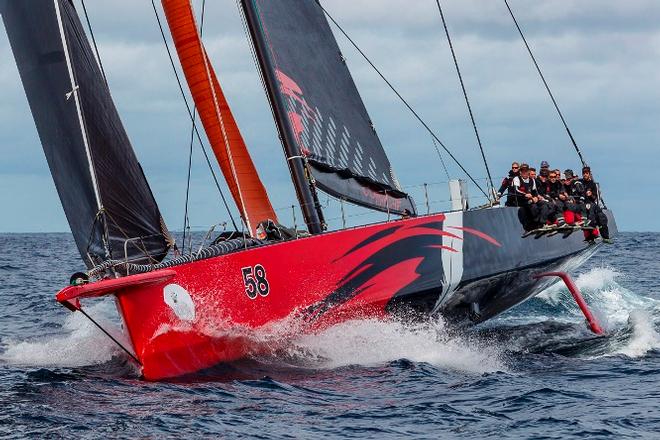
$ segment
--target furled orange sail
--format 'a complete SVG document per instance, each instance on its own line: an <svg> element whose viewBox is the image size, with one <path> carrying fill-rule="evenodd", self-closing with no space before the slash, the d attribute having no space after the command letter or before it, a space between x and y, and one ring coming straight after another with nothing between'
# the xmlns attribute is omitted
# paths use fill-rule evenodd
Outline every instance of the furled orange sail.
<svg viewBox="0 0 660 440"><path fill-rule="evenodd" d="M268 219L277 221L275 213L224 95L203 45L196 22L191 0L161 0L170 30L184 73L206 133L233 197L249 230L255 236L258 223Z"/></svg>

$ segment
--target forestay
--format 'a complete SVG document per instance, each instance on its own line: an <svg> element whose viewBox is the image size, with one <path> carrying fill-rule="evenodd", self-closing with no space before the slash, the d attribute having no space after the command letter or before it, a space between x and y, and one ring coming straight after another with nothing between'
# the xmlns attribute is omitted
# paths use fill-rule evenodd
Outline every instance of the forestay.
<svg viewBox="0 0 660 440"><path fill-rule="evenodd" d="M318 188L340 198L378 210L402 214L406 212L415 213L413 200L402 191L360 96L322 9L316 1L284 0L242 0L254 42L261 50L261 66L270 89L275 96L270 96L276 111L281 116L285 140L293 139L299 153L306 158Z"/></svg>
<svg viewBox="0 0 660 440"><path fill-rule="evenodd" d="M0 0L0 10L47 160L75 240L86 264L90 267L109 259L127 259L140 263L153 263L163 259L169 248L168 234L154 198L119 117L102 74L73 5L70 0Z"/></svg>

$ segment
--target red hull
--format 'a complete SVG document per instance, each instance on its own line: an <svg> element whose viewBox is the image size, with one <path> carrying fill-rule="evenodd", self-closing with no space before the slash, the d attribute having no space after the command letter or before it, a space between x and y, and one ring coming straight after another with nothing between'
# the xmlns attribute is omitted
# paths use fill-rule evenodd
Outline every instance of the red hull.
<svg viewBox="0 0 660 440"><path fill-rule="evenodd" d="M402 306L403 311L438 312L461 319L467 317L477 322L488 319L541 291L549 282L535 279L533 275L550 270L571 270L583 262L598 247L584 244L581 233L521 239L522 230L514 208L501 208L433 215L372 225L261 246L147 273L67 288L58 294L57 300L74 310L78 308L78 299L112 294L116 296L136 356L142 364L145 379L156 380L188 374L265 349L302 333L311 332L348 319L384 316ZM611 231L615 231L614 219L610 216Z"/></svg>
<svg viewBox="0 0 660 440"><path fill-rule="evenodd" d="M60 303L72 298L115 294L136 355L142 364L144 377L152 381L198 371L222 362L238 359L258 348L259 344L250 333L288 318L287 327L296 329L292 334L308 331L356 317L383 317L386 313L386 306L393 296L421 276L415 271L424 257L406 258L382 268L375 268L369 259L392 244L419 236L440 237L449 233L427 225L444 221L444 214L369 226L268 245L153 272L64 289L58 296ZM174 306L166 304L167 289L174 291L179 298L167 300ZM442 245L431 251L440 254ZM378 271L364 277L372 268ZM187 303L186 291L192 303ZM342 293L343 286L349 289Z"/></svg>

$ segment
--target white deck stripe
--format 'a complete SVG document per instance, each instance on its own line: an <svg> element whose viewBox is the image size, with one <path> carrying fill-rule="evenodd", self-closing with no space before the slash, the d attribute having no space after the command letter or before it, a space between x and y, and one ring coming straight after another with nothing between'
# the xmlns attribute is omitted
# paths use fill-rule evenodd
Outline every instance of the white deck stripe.
<svg viewBox="0 0 660 440"><path fill-rule="evenodd" d="M464 267L463 243L464 235L462 230L457 228L463 228L463 211L446 213L443 225L443 231L448 232L458 237L458 239L448 235L443 235L443 245L455 249L456 253L445 249L441 249L441 255L443 275L443 288L433 309L433 313L437 312L452 295L459 285L462 279Z"/></svg>

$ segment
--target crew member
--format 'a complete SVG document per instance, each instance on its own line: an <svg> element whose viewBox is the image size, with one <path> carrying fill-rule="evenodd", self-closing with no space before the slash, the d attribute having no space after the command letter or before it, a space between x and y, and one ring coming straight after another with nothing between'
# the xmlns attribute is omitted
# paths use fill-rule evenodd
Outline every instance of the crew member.
<svg viewBox="0 0 660 440"><path fill-rule="evenodd" d="M571 169L566 169L564 172L564 178L562 182L566 191L569 196L577 196L577 192L575 189L575 183L576 181L574 173Z"/></svg>
<svg viewBox="0 0 660 440"><path fill-rule="evenodd" d="M541 168L539 175L536 179L537 190L539 191L539 194L544 195L546 194L545 187L548 181L549 170L545 169L546 168Z"/></svg>
<svg viewBox="0 0 660 440"><path fill-rule="evenodd" d="M561 200L560 195L564 189L563 185L559 181L559 175L555 170L549 171L548 178L542 187L538 187L539 194L548 201L548 205L547 220L551 223L562 225L565 223L564 212L566 207L564 201Z"/></svg>
<svg viewBox="0 0 660 440"><path fill-rule="evenodd" d="M511 170L509 171L508 176L503 179L501 186L497 193L498 200L502 197L505 190L507 193L507 200L504 206L517 206L515 194L513 188L513 179L519 175L519 171L520 167L518 162L513 162L511 166Z"/></svg>
<svg viewBox="0 0 660 440"><path fill-rule="evenodd" d="M596 183L593 179L591 172L590 167L584 167L582 171L583 178L578 180L580 183L581 196L583 197L585 201L589 201L599 203L599 198L598 187Z"/></svg>
<svg viewBox="0 0 660 440"><path fill-rule="evenodd" d="M600 197L597 184L593 179L590 167L586 166L582 170L583 177L578 181L580 184L580 197L583 202L590 225L598 226L600 230L600 234L604 240L609 240L608 220L606 216L599 205ZM594 238L598 235L596 231L591 237L586 237L587 239Z"/></svg>
<svg viewBox="0 0 660 440"><path fill-rule="evenodd" d="M541 171L545 169L549 171L549 163L545 160L541 162L540 166L539 175Z"/></svg>
<svg viewBox="0 0 660 440"><path fill-rule="evenodd" d="M550 199L555 200L559 198L559 193L563 190L563 186L559 179L560 175L556 170L549 172L547 181L543 191L543 196Z"/></svg>
<svg viewBox="0 0 660 440"><path fill-rule="evenodd" d="M533 207L538 201L538 194L535 181L531 179L529 166L524 162L520 167L520 175L513 178L513 190L515 195L516 205L520 208L518 214L524 229L529 230L535 229L536 217L536 211Z"/></svg>
<svg viewBox="0 0 660 440"><path fill-rule="evenodd" d="M569 195L564 187L559 193L558 201L557 199L556 203L558 208L563 213L563 222L572 226L578 223L582 222L581 206L575 203L574 199ZM557 224L561 225L561 220L559 220Z"/></svg>

